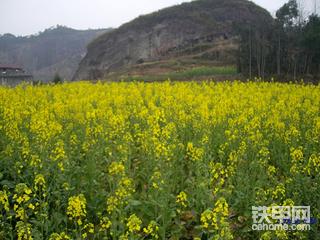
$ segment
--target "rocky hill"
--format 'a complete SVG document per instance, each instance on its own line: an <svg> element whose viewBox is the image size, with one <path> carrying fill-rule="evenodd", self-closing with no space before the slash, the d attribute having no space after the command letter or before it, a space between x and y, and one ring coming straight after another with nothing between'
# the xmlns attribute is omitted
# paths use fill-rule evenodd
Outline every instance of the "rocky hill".
<svg viewBox="0 0 320 240"><path fill-rule="evenodd" d="M120 77L133 75L154 74L171 71L179 71L191 67L209 65L235 65L237 60L238 40L237 28L248 23L262 26L271 25L273 20L270 14L264 9L247 0L197 0L189 3L185 3L164 9L148 15L141 16L108 33L102 35L88 45L87 54L81 62L73 80L88 79L100 79L115 76Z"/></svg>
<svg viewBox="0 0 320 240"><path fill-rule="evenodd" d="M36 35L21 37L17 37L11 34L5 34L0 37L0 64L8 64L19 65L34 75L34 80L50 81L57 72L63 79L71 79L77 68L79 63L86 53L86 47L88 43L98 36L108 31L108 29L90 30L76 30L62 26L58 26L46 30Z"/></svg>

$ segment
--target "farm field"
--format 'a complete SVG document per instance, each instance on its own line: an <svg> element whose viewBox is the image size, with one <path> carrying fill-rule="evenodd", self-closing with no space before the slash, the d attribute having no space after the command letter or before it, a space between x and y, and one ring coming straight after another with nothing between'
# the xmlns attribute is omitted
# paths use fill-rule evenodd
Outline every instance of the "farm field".
<svg viewBox="0 0 320 240"><path fill-rule="evenodd" d="M0 239L190 239L201 240L260 239L320 239L320 231L318 221L307 231L253 231L252 226L252 206L310 206L312 218L320 219L320 86L312 85L253 82L236 82L223 82L103 83L92 84L85 82L37 86L21 85L15 88L0 87L0 212Z"/></svg>

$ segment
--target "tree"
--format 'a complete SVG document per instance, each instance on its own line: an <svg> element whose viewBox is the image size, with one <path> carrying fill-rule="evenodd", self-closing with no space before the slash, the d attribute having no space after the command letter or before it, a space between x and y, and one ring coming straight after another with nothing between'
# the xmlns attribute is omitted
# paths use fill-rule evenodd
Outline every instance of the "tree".
<svg viewBox="0 0 320 240"><path fill-rule="evenodd" d="M288 38L289 39L290 32L292 32L292 30L297 20L299 14L298 7L296 0L289 0L289 2L284 4L276 13L276 26L278 38L275 44L277 47L277 75L280 76L281 74L282 67L281 65L282 59L287 58L287 56L284 56L288 49L282 49L289 44Z"/></svg>
<svg viewBox="0 0 320 240"><path fill-rule="evenodd" d="M320 17L314 14L306 18L304 15L302 0L299 0L299 5L296 0L290 0L277 11L275 21L273 25L269 27L258 22L248 22L239 26L235 26L238 31L240 39L239 45L238 66L239 71L246 76L254 76L263 77L272 75L276 73L283 80L296 80L300 77L310 79L312 73L314 81L320 73Z"/></svg>
<svg viewBox="0 0 320 240"><path fill-rule="evenodd" d="M302 45L303 37L303 29L308 21L305 15L303 0L289 0L289 2L285 4L277 11L276 16L277 40L274 39L273 46L278 46L276 47L277 65L277 74L280 75L285 73L287 78L291 78L295 79L299 76L305 75L309 59L309 55L305 51Z"/></svg>
<svg viewBox="0 0 320 240"><path fill-rule="evenodd" d="M52 82L55 84L59 84L64 82L63 81L59 74L57 72L54 77Z"/></svg>
<svg viewBox="0 0 320 240"><path fill-rule="evenodd" d="M310 56L308 65L307 66L308 71L309 73L309 69L313 75L318 75L320 71L320 17L317 15L312 14L309 18L309 20L303 30L303 39L302 43L304 48L305 48L307 54Z"/></svg>
<svg viewBox="0 0 320 240"><path fill-rule="evenodd" d="M282 27L286 28L294 26L299 15L298 5L296 0L289 0L289 2L284 4L276 13L277 20L282 26Z"/></svg>
<svg viewBox="0 0 320 240"><path fill-rule="evenodd" d="M273 25L267 25L262 22L247 22L246 24L242 24L235 27L238 31L240 38L238 64L238 68L242 74L247 75L250 79L252 76L256 76L264 78L267 74L271 72L272 65L273 61L269 61L272 47L271 44L272 43L271 38L273 31Z"/></svg>

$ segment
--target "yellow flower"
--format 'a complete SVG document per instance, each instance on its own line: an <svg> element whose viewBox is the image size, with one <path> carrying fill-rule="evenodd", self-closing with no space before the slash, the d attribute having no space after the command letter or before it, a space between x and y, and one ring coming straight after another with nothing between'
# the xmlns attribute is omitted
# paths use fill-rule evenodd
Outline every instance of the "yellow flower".
<svg viewBox="0 0 320 240"><path fill-rule="evenodd" d="M189 142L187 145L187 155L191 160L196 161L201 160L202 156L203 156L204 150L201 148L194 147L193 143Z"/></svg>
<svg viewBox="0 0 320 240"><path fill-rule="evenodd" d="M298 172L302 172L304 169L305 168L303 162L304 158L303 149L301 146L297 148L293 148L293 146L290 150L291 161L292 165L290 169L290 172L294 174Z"/></svg>
<svg viewBox="0 0 320 240"><path fill-rule="evenodd" d="M122 163L112 162L109 167L108 170L109 174L112 175L120 175L124 174L125 168L123 164Z"/></svg>
<svg viewBox="0 0 320 240"><path fill-rule="evenodd" d="M34 210L35 208L35 206L34 205L30 203L28 206L28 208Z"/></svg>
<svg viewBox="0 0 320 240"><path fill-rule="evenodd" d="M15 207L16 218L18 219L25 220L26 216L24 208L20 207L19 208L16 204L15 206L14 209Z"/></svg>
<svg viewBox="0 0 320 240"><path fill-rule="evenodd" d="M151 177L152 183L152 187L156 189L161 189L161 187L164 183L164 181L165 180L161 179L161 172L157 170L158 171L155 171Z"/></svg>
<svg viewBox="0 0 320 240"><path fill-rule="evenodd" d="M147 227L148 228L143 228L143 232L148 235L152 237L152 239L157 239L159 238L158 233L159 229L158 225L155 221L151 221Z"/></svg>
<svg viewBox="0 0 320 240"><path fill-rule="evenodd" d="M18 240L30 240L34 239L32 237L31 228L31 224L20 221L18 223L17 221L16 228L17 236Z"/></svg>
<svg viewBox="0 0 320 240"><path fill-rule="evenodd" d="M38 155L32 154L31 157L30 162L30 166L32 166L42 168L42 164L41 166L42 161Z"/></svg>
<svg viewBox="0 0 320 240"><path fill-rule="evenodd" d="M262 240L272 240L272 233L270 232L266 232L262 234L261 239Z"/></svg>
<svg viewBox="0 0 320 240"><path fill-rule="evenodd" d="M45 187L46 182L44 176L42 174L38 174L38 176L37 174L34 180L35 188L37 190L42 189L46 188Z"/></svg>
<svg viewBox="0 0 320 240"><path fill-rule="evenodd" d="M184 207L187 207L187 195L186 193L182 191L182 192L179 193L176 198L176 203L177 203Z"/></svg>
<svg viewBox="0 0 320 240"><path fill-rule="evenodd" d="M115 209L116 209L119 204L119 202L117 198L118 197L113 196L110 196L107 200L107 210L110 215Z"/></svg>
<svg viewBox="0 0 320 240"><path fill-rule="evenodd" d="M203 228L207 229L209 226L211 222L212 216L212 211L208 209L204 211L201 215L200 221L201 221Z"/></svg>
<svg viewBox="0 0 320 240"><path fill-rule="evenodd" d="M106 217L103 217L100 221L100 231L105 231L109 229L111 227L112 223L109 219L109 218L105 216Z"/></svg>
<svg viewBox="0 0 320 240"><path fill-rule="evenodd" d="M135 190L133 186L133 180L127 177L123 177L119 180L117 188L114 193L114 195L109 196L107 199L107 210L109 214L115 210L117 207L122 205L126 203L126 201L131 195Z"/></svg>
<svg viewBox="0 0 320 240"><path fill-rule="evenodd" d="M0 191L0 206L2 205L4 209L4 210L9 211L9 204L7 192L4 190L5 191Z"/></svg>
<svg viewBox="0 0 320 240"><path fill-rule="evenodd" d="M205 210L201 215L200 220L202 224L203 229L206 231L215 233L215 235L220 237L223 239L233 239L233 237L228 220L229 211L228 209L228 205L225 199L223 198L219 198L215 204L214 209L210 210L210 209Z"/></svg>
<svg viewBox="0 0 320 240"><path fill-rule="evenodd" d="M94 225L92 223L89 223L85 224L82 230L84 231L83 236L82 234L83 238L86 238L88 234L93 234L94 232ZM84 235L85 233L85 237Z"/></svg>
<svg viewBox="0 0 320 240"><path fill-rule="evenodd" d="M82 225L82 220L80 220L84 217L86 217L86 199L83 194L78 194L80 195L70 197L68 201L67 214L68 215L70 220L75 219L78 225Z"/></svg>
<svg viewBox="0 0 320 240"><path fill-rule="evenodd" d="M67 192L70 188L70 186L68 182L64 182L62 185L62 186Z"/></svg>
<svg viewBox="0 0 320 240"><path fill-rule="evenodd" d="M290 155L293 161L298 162L302 160L303 158L303 154L302 147L298 147L300 148L291 148L290 151L291 151Z"/></svg>
<svg viewBox="0 0 320 240"><path fill-rule="evenodd" d="M59 140L56 144L56 145L52 152L51 153L51 159L56 162L59 169L63 172L65 170L64 168L66 157L65 146L63 141L61 140Z"/></svg>
<svg viewBox="0 0 320 240"><path fill-rule="evenodd" d="M32 190L24 183L19 183L21 184L17 184L15 188L15 194L13 195L13 199L15 202L14 206L14 210L16 214L16 218L23 220L24 220L27 218L26 209L28 208L34 210L34 205L29 202L31 199L30 195L32 194Z"/></svg>
<svg viewBox="0 0 320 240"><path fill-rule="evenodd" d="M281 184L277 185L275 189L272 191L272 195L273 199L282 199L285 195L286 192L284 184Z"/></svg>
<svg viewBox="0 0 320 240"><path fill-rule="evenodd" d="M64 232L63 232L59 234L58 233L54 233L50 235L49 240L70 240L71 238Z"/></svg>
<svg viewBox="0 0 320 240"><path fill-rule="evenodd" d="M316 154L313 154L309 157L307 165L304 167L304 171L308 173L310 175L314 174L315 175L320 172L320 155L317 156Z"/></svg>
<svg viewBox="0 0 320 240"><path fill-rule="evenodd" d="M64 142L61 140L59 140L56 144L56 145L53 151L52 150L52 154L51 157L53 161L62 160L66 157L66 154L64 148Z"/></svg>
<svg viewBox="0 0 320 240"><path fill-rule="evenodd" d="M267 171L269 176L271 176L276 173L276 168L274 166L270 165L269 164Z"/></svg>
<svg viewBox="0 0 320 240"><path fill-rule="evenodd" d="M129 240L129 233L127 232L124 234L120 235L119 240Z"/></svg>
<svg viewBox="0 0 320 240"><path fill-rule="evenodd" d="M216 231L219 227L219 224L224 223L229 214L228 207L228 205L225 199L224 198L220 198L215 204L215 205L214 209L210 210L210 209L205 210L201 215L201 218L200 218L203 228L208 229L206 228L213 227Z"/></svg>
<svg viewBox="0 0 320 240"><path fill-rule="evenodd" d="M126 224L128 228L128 231L132 233L139 232L141 228L142 221L134 214L132 214L127 220L127 224Z"/></svg>

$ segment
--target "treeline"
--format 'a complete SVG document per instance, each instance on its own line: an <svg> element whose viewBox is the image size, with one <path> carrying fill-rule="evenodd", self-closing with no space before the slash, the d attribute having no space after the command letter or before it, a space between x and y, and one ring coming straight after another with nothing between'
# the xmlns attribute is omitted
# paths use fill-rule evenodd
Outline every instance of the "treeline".
<svg viewBox="0 0 320 240"><path fill-rule="evenodd" d="M277 77L280 79L295 80L302 79L319 79L320 73L320 17L315 12L307 17L302 16L302 12L298 7L297 0L289 0L289 2L283 5L276 13L276 17L273 24L268 25L257 22L245 24L241 26L236 26L241 37L239 49L238 66L240 72L250 78L256 76L264 78L269 77Z"/></svg>

